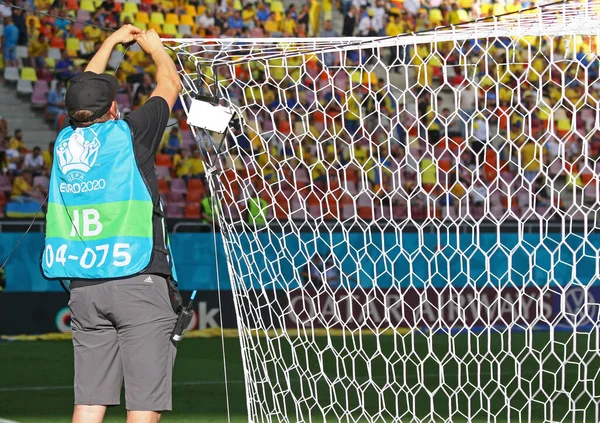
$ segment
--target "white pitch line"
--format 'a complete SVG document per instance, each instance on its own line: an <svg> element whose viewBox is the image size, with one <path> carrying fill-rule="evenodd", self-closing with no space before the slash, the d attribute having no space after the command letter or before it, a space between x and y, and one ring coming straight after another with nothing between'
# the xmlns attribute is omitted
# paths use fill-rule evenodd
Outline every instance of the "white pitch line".
<svg viewBox="0 0 600 423"><path fill-rule="evenodd" d="M0 423L18 423L18 422L10 420L8 420L0 418Z"/></svg>

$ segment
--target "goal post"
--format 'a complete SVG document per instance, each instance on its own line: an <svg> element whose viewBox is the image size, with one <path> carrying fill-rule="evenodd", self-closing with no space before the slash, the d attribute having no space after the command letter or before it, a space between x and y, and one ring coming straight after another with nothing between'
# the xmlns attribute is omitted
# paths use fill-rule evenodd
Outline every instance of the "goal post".
<svg viewBox="0 0 600 423"><path fill-rule="evenodd" d="M196 96L215 96L237 116L224 135L192 127L205 162L207 183L219 209L218 225L224 241L241 345L249 420L253 422L281 421L414 422L545 422L600 421L600 308L598 208L598 159L600 152L600 45L600 1L556 3L478 22L390 38L240 39L178 39L165 41L177 58L183 83L182 102L186 111Z"/></svg>

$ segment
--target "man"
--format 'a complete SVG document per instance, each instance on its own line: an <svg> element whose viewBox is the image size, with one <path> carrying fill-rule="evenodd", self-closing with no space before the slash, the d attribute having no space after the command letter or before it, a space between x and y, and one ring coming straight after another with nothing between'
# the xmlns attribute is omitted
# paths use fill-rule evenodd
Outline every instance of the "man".
<svg viewBox="0 0 600 423"><path fill-rule="evenodd" d="M107 38L84 71L70 82L65 101L71 124L57 136L48 205L45 248L42 258L42 270L47 279L71 280L70 305L73 337L75 402L73 423L101 423L107 406L119 404L121 387L124 380L128 423L158 422L163 411L172 409L171 382L176 349L169 339L182 304L174 283L175 276L154 167L156 153L181 86L176 67L154 30L144 31L127 24ZM115 100L119 82L113 77L103 73L114 47L133 41L151 57L157 67L157 86L147 103L120 121Z"/></svg>
<svg viewBox="0 0 600 423"><path fill-rule="evenodd" d="M48 93L47 98L47 102L46 113L48 117L54 119L54 128L59 129L58 126L59 121L62 115L66 114L65 99L66 90L64 81L58 81L54 89L51 89Z"/></svg>
<svg viewBox="0 0 600 423"><path fill-rule="evenodd" d="M29 53L30 57L34 59L36 67L42 67L45 62L45 56L49 49L49 43L47 39L44 34L40 34L36 37L31 39L29 46Z"/></svg>
<svg viewBox="0 0 600 423"><path fill-rule="evenodd" d="M10 139L9 144L9 148L12 149L19 151L23 149L25 147L23 137L23 133L21 129L16 129L14 132L14 136Z"/></svg>
<svg viewBox="0 0 600 423"><path fill-rule="evenodd" d="M6 17L5 20L5 24L2 37L2 48L3 58L5 66L10 66L14 67L18 65L17 61L16 52L17 43L19 38L19 30L13 23L12 17Z"/></svg>
<svg viewBox="0 0 600 423"><path fill-rule="evenodd" d="M34 176L38 176L44 168L44 160L41 153L41 147L37 146L33 148L31 153L26 154L23 165L24 165L24 168L32 172Z"/></svg>
<svg viewBox="0 0 600 423"><path fill-rule="evenodd" d="M26 169L21 172L21 174L14 179L12 192L11 193L11 201L15 201L23 203L26 202L34 202L41 203L45 195L45 191L43 187L36 185L34 187L32 171Z"/></svg>

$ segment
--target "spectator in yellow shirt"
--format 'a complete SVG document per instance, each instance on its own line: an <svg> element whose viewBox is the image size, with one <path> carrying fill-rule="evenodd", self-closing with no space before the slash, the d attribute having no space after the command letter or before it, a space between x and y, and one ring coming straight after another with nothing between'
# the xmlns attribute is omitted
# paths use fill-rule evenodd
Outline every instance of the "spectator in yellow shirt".
<svg viewBox="0 0 600 423"><path fill-rule="evenodd" d="M34 59L36 67L42 67L45 61L45 55L49 49L49 44L46 38L43 34L39 34L36 38L31 38L29 45L29 53L30 57Z"/></svg>
<svg viewBox="0 0 600 423"><path fill-rule="evenodd" d="M160 147L160 151L162 151L166 154L174 154L179 150L181 145L182 137L177 127L173 127L170 132L165 132Z"/></svg>
<svg viewBox="0 0 600 423"><path fill-rule="evenodd" d="M21 151L25 147L23 139L23 133L21 129L17 129L14 133L14 137L11 138L9 142L9 148L14 150Z"/></svg>
<svg viewBox="0 0 600 423"><path fill-rule="evenodd" d="M11 195L11 200L24 202L33 200L36 201L41 202L44 197L45 193L42 187L37 186L33 187L33 177L31 171L27 170L23 170L21 175L15 178L13 183L13 187Z"/></svg>
<svg viewBox="0 0 600 423"><path fill-rule="evenodd" d="M87 34L89 40L93 41L94 43L99 42L101 41L102 35L102 31L100 28L88 25L84 28L83 32L85 36ZM96 25L100 26L99 20L96 18L94 18L93 22L95 26Z"/></svg>
<svg viewBox="0 0 600 423"><path fill-rule="evenodd" d="M277 36L277 34L281 31L279 22L277 22L275 12L271 12L270 16L264 24L264 29L267 35L270 36Z"/></svg>
<svg viewBox="0 0 600 423"><path fill-rule="evenodd" d="M297 23L293 16L293 10L288 9L288 11L285 18L283 22L283 31L286 35L291 36L295 36L296 32Z"/></svg>
<svg viewBox="0 0 600 423"><path fill-rule="evenodd" d="M524 176L529 182L533 182L538 177L543 161L544 155L547 154L547 150L536 141L532 139L528 139L522 144L520 150L521 162L521 166L523 166L524 172Z"/></svg>
<svg viewBox="0 0 600 423"><path fill-rule="evenodd" d="M203 179L205 174L203 163L201 158L199 149L195 149L192 154L192 158L190 159L191 169L191 178L198 178Z"/></svg>
<svg viewBox="0 0 600 423"><path fill-rule="evenodd" d="M190 153L188 150L180 149L177 154L174 155L173 160L173 164L177 177L183 179L187 182L191 173L192 168L191 164Z"/></svg>
<svg viewBox="0 0 600 423"><path fill-rule="evenodd" d="M248 3L248 5L247 3L242 11L242 20L244 24L244 26L250 29L254 28L255 24L254 21L255 15L256 17L256 12L252 4Z"/></svg>

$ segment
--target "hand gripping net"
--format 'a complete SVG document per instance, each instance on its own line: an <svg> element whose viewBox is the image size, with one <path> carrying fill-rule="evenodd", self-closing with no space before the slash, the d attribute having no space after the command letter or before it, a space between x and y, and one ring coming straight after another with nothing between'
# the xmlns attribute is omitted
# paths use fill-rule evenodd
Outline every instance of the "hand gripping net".
<svg viewBox="0 0 600 423"><path fill-rule="evenodd" d="M600 418L598 246L596 219L598 208L599 46L600 2L553 4L480 22L392 38L372 39L185 39L169 41L182 71L184 108L198 94L216 96L235 109L240 122L224 137L193 129L207 166L207 182L217 206L239 327L250 421L481 422L598 422Z"/></svg>

